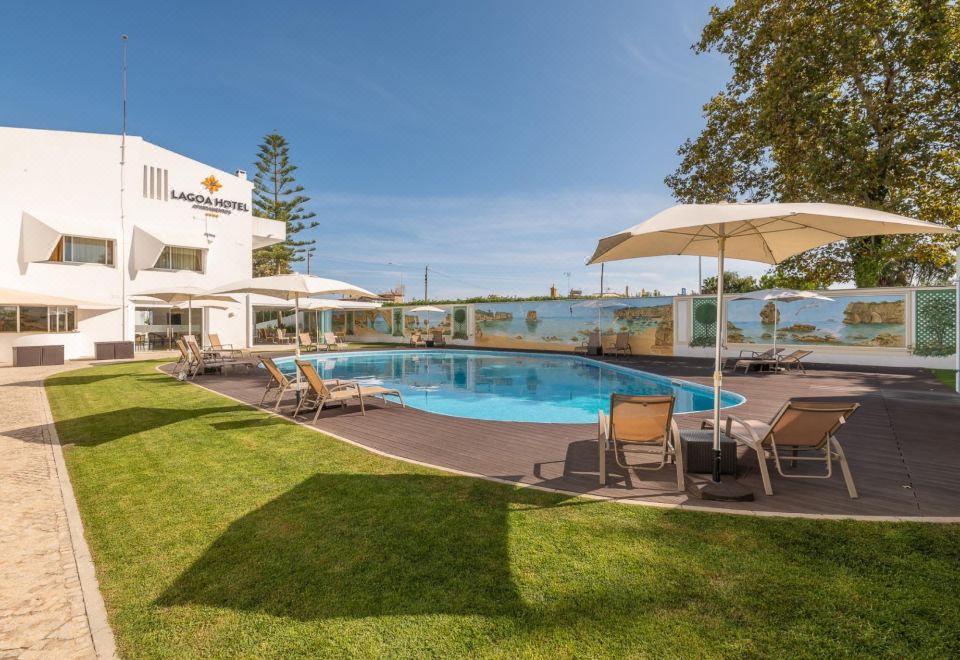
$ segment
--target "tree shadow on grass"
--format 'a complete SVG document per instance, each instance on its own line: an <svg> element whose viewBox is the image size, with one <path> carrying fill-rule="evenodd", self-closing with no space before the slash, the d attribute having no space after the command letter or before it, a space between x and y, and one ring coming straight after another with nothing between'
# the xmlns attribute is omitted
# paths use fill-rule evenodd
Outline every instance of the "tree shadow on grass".
<svg viewBox="0 0 960 660"><path fill-rule="evenodd" d="M229 405L203 408L169 408L137 406L76 417L57 420L55 424L61 444L91 447L122 438L209 415L222 415L240 412L251 413L249 407L241 405ZM252 415L245 419L228 421L212 421L210 425L219 430L230 429L259 428L267 425L265 420ZM41 441L43 425L0 431L0 435L16 438L29 442Z"/></svg>
<svg viewBox="0 0 960 660"><path fill-rule="evenodd" d="M197 604L260 612L301 620L405 614L449 614L518 615L524 608L511 576L508 549L508 507L511 502L543 503L544 494L511 491L467 477L403 474L317 474L262 507L237 520L155 602L161 606Z"/></svg>

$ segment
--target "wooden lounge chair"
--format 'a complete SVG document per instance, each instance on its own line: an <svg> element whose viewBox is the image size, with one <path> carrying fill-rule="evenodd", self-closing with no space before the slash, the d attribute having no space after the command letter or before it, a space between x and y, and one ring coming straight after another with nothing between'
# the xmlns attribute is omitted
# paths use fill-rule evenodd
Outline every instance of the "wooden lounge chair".
<svg viewBox="0 0 960 660"><path fill-rule="evenodd" d="M345 381L335 385L330 385L321 379L312 363L300 360L295 361L305 379L307 387L301 398L294 412L294 418L298 415L301 409L305 404L315 406L314 424L324 406L330 403L339 403L343 405L354 399L359 400L362 415L365 415L364 396L380 397L385 402L388 395L398 397L401 406L406 407L401 393L397 390L378 386L363 386L358 383L350 381Z"/></svg>
<svg viewBox="0 0 960 660"><path fill-rule="evenodd" d="M299 340L300 346L302 350L312 350L316 351L318 348L318 344L312 340L311 335L307 332L301 332L299 335Z"/></svg>
<svg viewBox="0 0 960 660"><path fill-rule="evenodd" d="M434 330L432 333L433 339L432 339L434 347L441 347L446 346L445 338L442 330Z"/></svg>
<svg viewBox="0 0 960 660"><path fill-rule="evenodd" d="M801 360L814 352L810 350L797 350L785 356L776 356L776 370L785 372L791 369L805 375L805 368Z"/></svg>
<svg viewBox="0 0 960 660"><path fill-rule="evenodd" d="M333 332L324 332L324 342L328 350L336 350L341 351L349 346Z"/></svg>
<svg viewBox="0 0 960 660"><path fill-rule="evenodd" d="M773 494L766 458L772 456L778 473L784 478L831 478L833 460L839 461L849 495L852 499L858 496L845 454L835 434L859 407L860 403L843 403L824 401L790 401L786 403L767 424L758 420L745 420L731 414L726 419L724 433L756 451L765 493L769 496ZM826 473L821 475L788 474L784 472L780 452L789 451L791 455L786 459L794 463L801 460L826 462ZM703 420L702 428L713 428L712 420Z"/></svg>
<svg viewBox="0 0 960 660"><path fill-rule="evenodd" d="M632 355L632 348L630 344L630 333L626 332L621 332L616 335L616 339L612 351L615 354L628 354Z"/></svg>
<svg viewBox="0 0 960 660"><path fill-rule="evenodd" d="M420 333L413 333L410 338L410 345L414 347L426 347L426 342Z"/></svg>
<svg viewBox="0 0 960 660"><path fill-rule="evenodd" d="M180 354L178 360L173 369L173 375L177 375L182 371L187 377L191 376L193 362L190 350L184 341L178 338L175 342Z"/></svg>
<svg viewBox="0 0 960 660"><path fill-rule="evenodd" d="M193 335L184 335L183 340L189 349L193 359L194 365L190 378L194 378L198 374L204 374L210 371L215 371L223 374L224 359L215 353L207 352L203 351Z"/></svg>
<svg viewBox="0 0 960 660"><path fill-rule="evenodd" d="M266 385L260 404L262 407L271 393L275 395L274 410L278 410L284 394L289 391L304 391L308 386L306 382L292 380L283 374L272 358L261 356L260 361L270 377L270 381ZM332 387L351 382L337 379L324 379L325 383Z"/></svg>
<svg viewBox="0 0 960 660"><path fill-rule="evenodd" d="M612 449L616 461L619 467L648 470L661 470L667 463L668 458L672 458L676 464L678 490L683 490L685 482L682 451L680 451L680 436L677 424L673 417L675 396L636 396L615 393L611 395L609 417L601 410L598 414L598 433L599 477L600 485L605 485L607 480L606 461L607 450ZM652 456L660 461L652 465L629 464L626 457L628 453Z"/></svg>
<svg viewBox="0 0 960 660"><path fill-rule="evenodd" d="M744 373L748 373L750 368L755 366L762 370L770 370L772 364L775 366L776 357L785 349L781 348L775 349L771 348L761 352L745 349L740 351L739 357L734 364L733 371L735 372L740 368L744 368Z"/></svg>
<svg viewBox="0 0 960 660"><path fill-rule="evenodd" d="M218 334L211 333L208 335L209 345L206 351L212 353L218 354L223 360L234 360L239 357L243 357L243 351L234 348L232 344L223 344L220 339Z"/></svg>
<svg viewBox="0 0 960 660"><path fill-rule="evenodd" d="M598 330L594 330L589 335L587 339L578 346L574 347L574 352L578 352L586 354L592 354L603 355L603 347L600 334Z"/></svg>

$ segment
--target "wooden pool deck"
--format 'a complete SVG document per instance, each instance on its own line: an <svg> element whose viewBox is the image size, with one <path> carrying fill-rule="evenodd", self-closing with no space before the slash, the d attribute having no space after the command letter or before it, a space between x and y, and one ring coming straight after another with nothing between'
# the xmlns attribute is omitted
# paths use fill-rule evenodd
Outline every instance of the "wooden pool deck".
<svg viewBox="0 0 960 660"><path fill-rule="evenodd" d="M672 465L660 471L625 471L613 465L607 486L599 487L595 425L497 422L442 416L392 404L371 404L363 417L357 406L324 410L315 426L319 430L385 454L442 468L507 482L548 488L575 495L597 496L662 505L771 514L918 519L960 518L960 398L924 370L832 369L811 367L807 375L757 374L725 376L724 388L746 396L746 402L736 409L737 416L767 420L789 398L860 402L862 407L837 434L847 454L860 497L850 499L837 466L831 479L784 479L770 465L775 495L764 496L754 453L740 447L738 480L755 491L754 502L724 503L703 501L676 490L676 475ZM645 357L608 359L608 362L709 385L712 364L700 359ZM267 377L260 368L244 372L198 376L195 383L254 406L259 402ZM696 428L709 414L678 415L680 428ZM280 410L289 416L293 406L283 405Z"/></svg>

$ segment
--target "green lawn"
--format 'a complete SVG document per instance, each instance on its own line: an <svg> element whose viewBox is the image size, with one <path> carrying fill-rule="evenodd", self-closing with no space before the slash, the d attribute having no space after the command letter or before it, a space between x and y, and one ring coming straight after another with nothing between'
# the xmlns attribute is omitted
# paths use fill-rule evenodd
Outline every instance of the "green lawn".
<svg viewBox="0 0 960 660"><path fill-rule="evenodd" d="M50 378L48 392L121 655L125 657L244 656L471 656L530 657L645 656L841 656L956 657L960 651L960 528L954 526L765 519L679 512L570 498L453 475L383 458L163 376L151 362L95 367Z"/></svg>
<svg viewBox="0 0 960 660"><path fill-rule="evenodd" d="M936 379L943 383L951 388L955 388L955 376L956 372L954 370L940 369L933 369L932 371Z"/></svg>

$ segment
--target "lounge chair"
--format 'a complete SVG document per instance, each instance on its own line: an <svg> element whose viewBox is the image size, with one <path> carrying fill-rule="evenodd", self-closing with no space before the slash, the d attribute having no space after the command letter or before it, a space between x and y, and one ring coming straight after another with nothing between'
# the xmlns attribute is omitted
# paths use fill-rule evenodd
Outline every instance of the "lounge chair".
<svg viewBox="0 0 960 660"><path fill-rule="evenodd" d="M603 355L603 349L602 340L599 331L595 330L588 335L590 336L578 346L574 347L574 352L580 352L586 354L590 354Z"/></svg>
<svg viewBox="0 0 960 660"><path fill-rule="evenodd" d="M243 357L243 352L238 349L234 349L232 344L223 344L220 339L218 334L211 333L208 335L209 345L206 351L217 354L225 360L234 360L239 357Z"/></svg>
<svg viewBox="0 0 960 660"><path fill-rule="evenodd" d="M301 332L299 335L300 346L302 350L312 350L316 351L318 348L318 344L312 340L311 335L307 332Z"/></svg>
<svg viewBox="0 0 960 660"><path fill-rule="evenodd" d="M344 342L333 332L324 332L324 342L328 350L343 350L349 346Z"/></svg>
<svg viewBox="0 0 960 660"><path fill-rule="evenodd" d="M193 378L198 374L204 374L210 371L217 371L222 375L223 371L224 361L220 356L215 353L203 351L193 335L185 335L183 338L184 342L190 350L194 362L194 366L189 377Z"/></svg>
<svg viewBox="0 0 960 660"><path fill-rule="evenodd" d="M860 403L841 403L825 401L790 401L782 406L768 424L757 420L745 420L731 414L726 419L724 433L756 451L765 493L769 496L773 494L767 463L767 456L772 455L778 473L784 478L830 478L832 474L832 464L835 459L839 462L849 495L852 499L858 496L845 454L835 435L839 429L859 407ZM780 451L792 452L787 460L794 462L801 460L826 462L826 473L822 475L786 474L783 469ZM713 428L712 420L703 420L702 428ZM803 451L809 455L800 455Z"/></svg>
<svg viewBox="0 0 960 660"><path fill-rule="evenodd" d="M446 346L446 343L443 331L439 330L434 330L432 333L433 339L432 339L434 347L441 347Z"/></svg>
<svg viewBox="0 0 960 660"><path fill-rule="evenodd" d="M616 339L612 351L615 354L624 354L624 353L632 355L632 348L630 344L630 333L626 332L621 332L616 335Z"/></svg>
<svg viewBox="0 0 960 660"><path fill-rule="evenodd" d="M741 350L738 358L734 364L733 371L736 372L741 366L746 374L752 366L758 366L762 371L765 366L768 369L775 364L777 357L784 349L782 348L775 349L771 348L764 351L760 352L747 349ZM744 353L749 354L745 357Z"/></svg>
<svg viewBox="0 0 960 660"><path fill-rule="evenodd" d="M300 391L305 390L308 386L306 382L292 380L283 374L272 358L261 356L260 361L269 375L270 379L266 386L259 405L263 406L271 392L275 394L275 401L274 410L278 410L284 395L287 391ZM350 382L337 379L325 379L324 382L331 386L338 386L342 384Z"/></svg>
<svg viewBox="0 0 960 660"><path fill-rule="evenodd" d="M332 386L322 380L311 362L296 360L297 365L306 380L307 390L301 395L300 400L294 412L294 418L298 415L304 404L315 406L316 411L312 423L316 423L320 413L325 405L329 403L339 403L344 406L350 400L359 399L361 414L365 415L364 396L380 397L385 402L388 395L399 397L401 406L406 407L401 393L397 390L378 386L363 386L356 382L348 381Z"/></svg>
<svg viewBox="0 0 960 660"><path fill-rule="evenodd" d="M426 346L426 342L420 333L413 333L410 338L410 345L414 347Z"/></svg>
<svg viewBox="0 0 960 660"><path fill-rule="evenodd" d="M598 414L599 485L605 485L607 480L606 461L607 449L612 449L616 462L620 467L649 470L661 470L667 463L668 458L672 458L676 464L678 490L683 490L685 482L682 450L680 452L680 436L677 424L673 417L675 398L671 396L635 396L615 393L611 395L609 417L601 410ZM628 464L626 457L628 453L652 456L660 462L653 465Z"/></svg>
<svg viewBox="0 0 960 660"><path fill-rule="evenodd" d="M180 352L180 356L174 367L173 372L174 375L178 375L181 371L184 372L187 377L191 376L192 366L193 362L190 351L186 344L183 340L178 338L176 341L176 346Z"/></svg>
<svg viewBox="0 0 960 660"><path fill-rule="evenodd" d="M786 356L777 356L775 360L777 370L788 371L792 369L800 373L805 374L805 368L801 360L814 352L810 350L797 350Z"/></svg>

